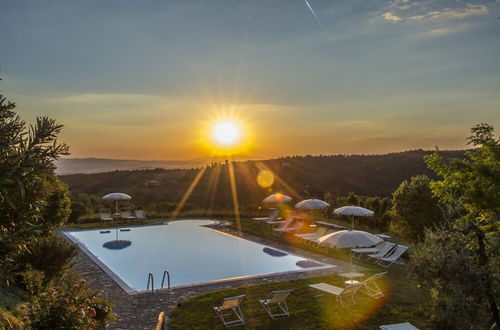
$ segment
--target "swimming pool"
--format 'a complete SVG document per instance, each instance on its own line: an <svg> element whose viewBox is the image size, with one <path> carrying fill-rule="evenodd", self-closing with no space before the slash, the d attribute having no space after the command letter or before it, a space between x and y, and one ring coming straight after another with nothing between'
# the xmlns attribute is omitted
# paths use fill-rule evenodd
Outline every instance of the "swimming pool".
<svg viewBox="0 0 500 330"><path fill-rule="evenodd" d="M164 270L169 270L172 287L176 287L279 273L297 271L305 271L314 269L331 268L335 266L311 260L215 230L209 227L217 222L209 220L181 220L162 225L67 232L67 236L77 244L127 292L131 294L146 290L149 272L153 273L156 289L161 282Z"/></svg>

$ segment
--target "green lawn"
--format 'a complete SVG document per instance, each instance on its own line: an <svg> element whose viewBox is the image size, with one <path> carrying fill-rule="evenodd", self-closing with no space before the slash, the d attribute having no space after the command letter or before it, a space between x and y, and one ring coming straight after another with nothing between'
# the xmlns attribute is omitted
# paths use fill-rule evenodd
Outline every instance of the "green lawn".
<svg viewBox="0 0 500 330"><path fill-rule="evenodd" d="M422 329L433 329L430 314L426 313L429 297L427 292L423 289L418 288L416 284L407 277L407 268L395 265L389 268L389 273L379 283L386 296L377 300L359 293L357 304L353 306L341 308L333 296L326 295L315 297L322 292L308 287L309 284L323 282L343 287L342 279L337 276L331 276L266 284L219 291L202 295L186 300L172 312L170 327L174 329L182 329L223 328L222 324L213 311L212 306L221 302L223 297L245 294L246 296L242 306L247 328L298 329L377 329L378 325L405 322L409 322ZM270 226L250 220L242 220L240 226L233 225L234 230L238 227L244 232L263 237L280 242L298 246L302 248L343 260L348 260L348 251L320 249L304 246L289 236L274 236ZM258 299L264 299L271 290L295 289L289 298L288 303L291 314L290 318L271 319L258 303ZM386 269L361 261L354 262L366 268L365 274L369 275L387 270Z"/></svg>
<svg viewBox="0 0 500 330"><path fill-rule="evenodd" d="M375 299L359 293L356 305L342 308L331 295L325 295L318 297L322 292L307 286L310 284L323 282L339 286L343 285L340 277L336 276L321 277L309 279L289 281L223 290L198 296L185 301L172 312L169 326L173 329L223 329L222 324L213 311L212 306L220 303L224 297L245 294L246 296L242 304L242 309L246 322L246 328L259 329L376 329L378 325L405 322L410 322L421 329L431 329L430 316L426 314L428 297L413 282L406 280L406 270L400 267L389 270L389 274L378 282L386 296L382 298ZM263 299L273 290L294 289L287 301L292 316L272 320L258 303L258 299ZM368 275L375 273L371 269Z"/></svg>

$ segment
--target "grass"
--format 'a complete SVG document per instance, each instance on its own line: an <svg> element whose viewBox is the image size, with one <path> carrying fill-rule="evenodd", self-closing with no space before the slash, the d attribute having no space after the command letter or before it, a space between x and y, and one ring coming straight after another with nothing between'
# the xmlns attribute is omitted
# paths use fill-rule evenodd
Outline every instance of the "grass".
<svg viewBox="0 0 500 330"><path fill-rule="evenodd" d="M418 287L412 280L408 279L406 267L393 266L379 284L385 294L385 298L375 299L359 294L357 304L350 307L341 308L333 296L325 295L321 297L314 297L322 293L307 286L310 284L323 282L343 287L342 279L337 276L329 276L267 284L223 290L194 297L185 301L172 312L169 326L173 329L195 329L208 328L223 329L222 324L211 308L215 304L220 304L224 297L246 294L242 307L246 322L246 328L255 329L267 328L282 329L377 329L378 325L405 322L409 322L422 329L433 329L430 314L426 313L429 297L427 291ZM291 245L299 246L304 249L323 254L339 259L348 260L347 250L316 248L305 246L288 236L275 236L270 226L250 220L242 220L238 229L244 232ZM264 299L272 290L295 289L289 298L288 303L291 314L290 318L271 319L258 303L258 299ZM364 273L368 276L386 270L372 264L354 260L354 262L368 269ZM237 229L235 224L232 229Z"/></svg>
<svg viewBox="0 0 500 330"><path fill-rule="evenodd" d="M405 268L392 269L386 277L378 282L386 296L378 299L374 299L360 293L357 297L357 303L352 306L341 308L334 297L328 294L318 297L322 292L309 287L309 284L323 282L343 287L342 279L337 276L330 276L299 280L289 281L223 290L198 296L184 301L171 313L169 327L173 329L223 329L222 323L216 316L212 309L213 305L220 304L223 298L236 295L245 294L246 296L242 304L242 309L246 322L246 328L253 329L376 329L379 325L404 322L409 322L422 329L433 329L429 314L425 313L428 297L412 282L407 280ZM294 289L287 302L292 316L272 320L258 303L258 299L266 298L272 290L282 290L284 289ZM372 269L367 275L374 274Z"/></svg>
<svg viewBox="0 0 500 330"><path fill-rule="evenodd" d="M23 328L23 322L18 318L22 315L21 310L22 305L26 303L26 298L23 291L18 288L14 286L7 286L3 284L0 284L0 329L4 328L11 329L19 329Z"/></svg>

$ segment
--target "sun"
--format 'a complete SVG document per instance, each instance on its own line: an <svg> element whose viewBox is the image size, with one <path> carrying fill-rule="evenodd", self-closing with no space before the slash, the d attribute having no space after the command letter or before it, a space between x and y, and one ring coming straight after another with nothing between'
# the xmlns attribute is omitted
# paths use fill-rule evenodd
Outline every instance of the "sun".
<svg viewBox="0 0 500 330"><path fill-rule="evenodd" d="M239 142L241 138L242 132L241 126L237 123L233 121L227 120L222 121L215 122L212 128L212 138L215 143L221 146L228 147L235 146Z"/></svg>

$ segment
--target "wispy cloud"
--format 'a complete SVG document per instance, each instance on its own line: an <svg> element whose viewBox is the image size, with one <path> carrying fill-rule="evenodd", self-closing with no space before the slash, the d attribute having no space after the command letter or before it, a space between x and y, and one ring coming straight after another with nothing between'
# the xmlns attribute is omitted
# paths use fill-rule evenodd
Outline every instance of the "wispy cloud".
<svg viewBox="0 0 500 330"><path fill-rule="evenodd" d="M439 28L429 30L419 34L419 36L424 37L436 37L451 34L460 32L466 30L472 26L471 24L458 24L458 25Z"/></svg>
<svg viewBox="0 0 500 330"><path fill-rule="evenodd" d="M454 8L449 7L429 10L426 6L420 6L420 9L411 10L411 13L405 11L416 6L416 2L401 1L397 1L393 2L388 6L391 10L381 15L386 20L392 22L434 20L432 21L445 20L457 20L464 19L469 17L485 15L489 14L490 12L487 6L483 5L478 5L466 4L465 6Z"/></svg>
<svg viewBox="0 0 500 330"><path fill-rule="evenodd" d="M398 22L403 20L402 18L396 15L391 12L386 12L388 13L384 13L382 16L385 20L393 22Z"/></svg>
<svg viewBox="0 0 500 330"><path fill-rule="evenodd" d="M489 11L487 7L483 5L467 5L467 8L445 8L441 10L436 10L428 12L424 14L420 15L409 16L408 19L413 20L422 20L427 19L431 20L450 19L461 19L472 16L485 15L489 14Z"/></svg>

